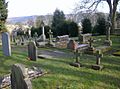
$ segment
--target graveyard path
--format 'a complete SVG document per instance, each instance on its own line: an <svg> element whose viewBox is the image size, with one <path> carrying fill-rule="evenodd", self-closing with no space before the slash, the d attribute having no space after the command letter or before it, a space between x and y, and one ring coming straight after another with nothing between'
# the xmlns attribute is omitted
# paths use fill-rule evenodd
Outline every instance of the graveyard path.
<svg viewBox="0 0 120 89"><path fill-rule="evenodd" d="M68 52L63 52L63 51L48 49L50 50L45 50L41 49L43 50L39 49L37 51L38 56L39 55L41 55L47 58L71 58L72 57L73 58L74 57L74 53L70 52L66 53ZM22 52L26 52L27 54L28 51L27 46L13 46L12 44L12 51L24 53Z"/></svg>
<svg viewBox="0 0 120 89"><path fill-rule="evenodd" d="M74 57L74 54L69 52L70 53L62 52L64 51L54 50L56 51L50 50L39 50L38 53L38 55L40 55L47 58L70 58Z"/></svg>

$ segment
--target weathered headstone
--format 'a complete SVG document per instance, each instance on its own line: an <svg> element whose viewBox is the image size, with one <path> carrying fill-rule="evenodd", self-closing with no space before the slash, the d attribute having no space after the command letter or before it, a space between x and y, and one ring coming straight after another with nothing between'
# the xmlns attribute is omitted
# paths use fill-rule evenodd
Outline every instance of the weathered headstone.
<svg viewBox="0 0 120 89"><path fill-rule="evenodd" d="M88 34L90 33L86 34L80 34L79 37L79 43L88 43L88 40L91 38L92 34Z"/></svg>
<svg viewBox="0 0 120 89"><path fill-rule="evenodd" d="M12 66L11 73L11 89L32 89L32 85L30 79L27 77L29 77L28 74L28 70L23 66L25 65L19 64L15 64Z"/></svg>
<svg viewBox="0 0 120 89"><path fill-rule="evenodd" d="M70 40L68 44L67 45L68 50L69 49L76 50L77 46L77 42L76 44L75 40Z"/></svg>
<svg viewBox="0 0 120 89"><path fill-rule="evenodd" d="M11 50L10 41L10 37L9 33L5 32L3 32L2 35L2 46L3 54L6 56L11 56Z"/></svg>
<svg viewBox="0 0 120 89"><path fill-rule="evenodd" d="M28 47L28 57L31 59L29 60L36 61L37 59L37 48L35 42L29 42Z"/></svg>
<svg viewBox="0 0 120 89"><path fill-rule="evenodd" d="M89 41L88 39L89 46L87 50L86 49L86 53L95 53L96 50L95 49L93 46L93 43L94 41L92 37L90 37Z"/></svg>
<svg viewBox="0 0 120 89"><path fill-rule="evenodd" d="M106 29L106 38L105 43L104 41L105 46L111 46L112 45L112 41L110 39L110 32L111 22L107 22L106 27L107 31Z"/></svg>
<svg viewBox="0 0 120 89"><path fill-rule="evenodd" d="M50 28L48 33L49 35L49 40L47 45L46 43L47 46L54 47L55 44L52 42L53 32L52 33Z"/></svg>
<svg viewBox="0 0 120 89"><path fill-rule="evenodd" d="M74 55L75 53L75 59L76 59L74 63L70 63L71 66L77 67L81 67L81 63L79 62L80 58L80 54L81 56L83 52L88 48L88 44L80 44L82 45L78 45L76 50L75 51Z"/></svg>
<svg viewBox="0 0 120 89"><path fill-rule="evenodd" d="M58 48L67 48L67 45L69 40L69 36L68 35L64 35L62 36L57 36L56 40L56 44L54 45Z"/></svg>
<svg viewBox="0 0 120 89"><path fill-rule="evenodd" d="M65 41L69 41L69 35L64 35L62 36L57 36L56 39L57 42Z"/></svg>

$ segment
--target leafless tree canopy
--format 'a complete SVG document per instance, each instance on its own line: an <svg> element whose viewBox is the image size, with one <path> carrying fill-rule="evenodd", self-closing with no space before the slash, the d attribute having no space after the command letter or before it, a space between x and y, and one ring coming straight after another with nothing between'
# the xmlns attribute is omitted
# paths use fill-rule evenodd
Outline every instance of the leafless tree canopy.
<svg viewBox="0 0 120 89"><path fill-rule="evenodd" d="M112 24L111 29L111 31L113 31L115 27L115 23L116 19L115 20L117 7L118 5L120 0L81 0L83 1L80 0L80 3L76 5L78 6L75 8L75 13L77 14L79 12L84 12L93 11L91 12L95 11L98 6L101 2L106 2L107 5L108 3L109 9L109 14L110 20Z"/></svg>

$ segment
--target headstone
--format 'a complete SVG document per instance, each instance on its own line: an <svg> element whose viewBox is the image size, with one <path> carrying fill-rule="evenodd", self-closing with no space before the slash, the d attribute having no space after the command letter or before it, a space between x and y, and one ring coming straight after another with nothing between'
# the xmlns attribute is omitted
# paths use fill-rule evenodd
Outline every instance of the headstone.
<svg viewBox="0 0 120 89"><path fill-rule="evenodd" d="M68 35L64 35L62 36L57 36L56 41L55 47L56 46L58 48L67 48L67 45L69 41L69 36Z"/></svg>
<svg viewBox="0 0 120 89"><path fill-rule="evenodd" d="M81 44L77 46L77 50L76 48L74 55L75 53L75 59L76 59L74 63L70 63L71 66L77 67L81 67L81 63L79 62L80 56L80 54L81 56L83 52L88 48L88 44Z"/></svg>
<svg viewBox="0 0 120 89"><path fill-rule="evenodd" d="M77 46L77 42L76 44L75 40L70 40L68 44L67 45L68 50L69 49L76 50Z"/></svg>
<svg viewBox="0 0 120 89"><path fill-rule="evenodd" d="M2 46L3 54L6 56L11 56L11 50L10 41L10 37L9 33L5 32L3 32L2 35Z"/></svg>
<svg viewBox="0 0 120 89"><path fill-rule="evenodd" d="M69 35L64 35L62 36L57 36L56 41L58 42L65 41L69 41Z"/></svg>
<svg viewBox="0 0 120 89"><path fill-rule="evenodd" d="M90 33L86 34L80 34L79 37L79 43L82 43L80 44L84 43L88 43L88 39L89 41L90 39L92 35L93 34L88 34Z"/></svg>
<svg viewBox="0 0 120 89"><path fill-rule="evenodd" d="M49 35L49 40L47 44L45 45L52 47L56 46L55 45L52 40L53 35L53 31L52 33L50 28L48 33Z"/></svg>
<svg viewBox="0 0 120 89"><path fill-rule="evenodd" d="M37 48L35 42L29 42L28 47L28 57L31 59L29 60L36 61L37 59Z"/></svg>
<svg viewBox="0 0 120 89"><path fill-rule="evenodd" d="M29 77L28 74L28 70L23 66L25 65L19 64L15 64L12 66L11 73L11 89L32 89L32 85L30 79L27 77Z"/></svg>
<svg viewBox="0 0 120 89"><path fill-rule="evenodd" d="M112 45L112 41L110 39L110 32L111 22L107 22L106 27L107 31L106 29L106 38L105 43L104 41L105 46L111 46Z"/></svg>
<svg viewBox="0 0 120 89"><path fill-rule="evenodd" d="M87 50L86 49L86 53L91 54L95 53L96 51L97 50L93 47L93 43L94 41L92 37L90 37L89 41L88 39L89 46Z"/></svg>

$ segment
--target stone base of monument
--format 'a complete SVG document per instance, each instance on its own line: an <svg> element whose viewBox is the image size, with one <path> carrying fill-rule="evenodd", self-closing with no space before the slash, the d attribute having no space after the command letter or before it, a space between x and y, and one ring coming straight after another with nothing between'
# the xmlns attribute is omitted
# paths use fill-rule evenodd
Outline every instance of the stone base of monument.
<svg viewBox="0 0 120 89"><path fill-rule="evenodd" d="M112 41L110 40L105 40L104 45L107 46L112 46Z"/></svg>
<svg viewBox="0 0 120 89"><path fill-rule="evenodd" d="M81 67L81 64L78 62L73 62L75 63L70 63L71 66L77 67Z"/></svg>
<svg viewBox="0 0 120 89"><path fill-rule="evenodd" d="M49 43L45 44L47 47L55 47L55 44L53 43Z"/></svg>
<svg viewBox="0 0 120 89"><path fill-rule="evenodd" d="M40 42L44 42L46 40L46 36L42 34L38 39L37 41Z"/></svg>
<svg viewBox="0 0 120 89"><path fill-rule="evenodd" d="M85 53L90 54L94 54L96 51L97 50L93 47L88 47L88 48L85 52Z"/></svg>
<svg viewBox="0 0 120 89"><path fill-rule="evenodd" d="M102 70L103 68L103 66L101 65L94 64L96 65L92 65L92 69L97 70Z"/></svg>
<svg viewBox="0 0 120 89"><path fill-rule="evenodd" d="M110 46L100 46L95 48L97 49L95 50L101 50L103 53L108 51L112 49L111 48Z"/></svg>

